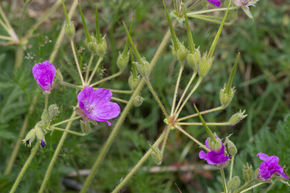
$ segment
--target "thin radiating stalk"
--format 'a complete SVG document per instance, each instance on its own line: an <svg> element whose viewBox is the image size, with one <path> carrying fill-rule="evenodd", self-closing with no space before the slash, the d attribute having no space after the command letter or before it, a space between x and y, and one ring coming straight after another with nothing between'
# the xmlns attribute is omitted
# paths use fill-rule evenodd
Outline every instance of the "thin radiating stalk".
<svg viewBox="0 0 290 193"><path fill-rule="evenodd" d="M202 80L202 77L200 77L195 85L192 89L191 91L186 98L178 110L176 114L177 118L178 116L182 110L184 106L195 91L198 87L200 84Z"/></svg>
<svg viewBox="0 0 290 193"><path fill-rule="evenodd" d="M39 143L36 143L32 149L30 154L24 165L21 170L17 177L17 178L14 183L9 193L14 193L16 190L20 182L29 166L40 146Z"/></svg>
<svg viewBox="0 0 290 193"><path fill-rule="evenodd" d="M54 124L51 126L57 126L61 125L70 121L72 121L76 120L80 118L80 116L76 116L76 117L65 120L62 121Z"/></svg>
<svg viewBox="0 0 290 193"><path fill-rule="evenodd" d="M94 56L94 54L92 53L87 67L85 79L85 82L87 82L89 74L90 69Z"/></svg>
<svg viewBox="0 0 290 193"><path fill-rule="evenodd" d="M216 9L211 9L199 11L191 12L187 13L187 16L190 17L191 15L195 15L200 14L214 12L225 11L228 9L226 8L214 8ZM229 10L233 10L238 9L241 7L230 7Z"/></svg>
<svg viewBox="0 0 290 193"><path fill-rule="evenodd" d="M205 114L221 110L225 109L224 108L224 106L220 106L212 109L210 109L203 111L200 112L201 116L203 114ZM197 117L198 115L198 113L194 113L194 114L183 117L178 119L178 121L182 121L190 118Z"/></svg>
<svg viewBox="0 0 290 193"><path fill-rule="evenodd" d="M89 175L86 180L80 193L86 193L92 180L100 164L103 160L105 156L110 148L114 140L130 109L136 96L139 94L145 83L145 79L143 77L142 79L134 91L128 103L125 107L121 115L111 133L98 155L97 159L96 159ZM157 62L157 61L161 55L170 37L170 31L168 30L163 39L150 63L150 72Z"/></svg>
<svg viewBox="0 0 290 193"><path fill-rule="evenodd" d="M173 114L173 110L174 112L177 97L178 93L178 90L182 74L184 67L183 63L181 66L180 64L180 67L178 77L176 83L174 94L172 105L171 111L170 115L172 116Z"/></svg>
<svg viewBox="0 0 290 193"><path fill-rule="evenodd" d="M213 126L229 126L232 124L228 122L206 122L206 124L210 126L210 125ZM201 126L204 125L200 122L178 122L178 125L186 125L197 126Z"/></svg>
<svg viewBox="0 0 290 193"><path fill-rule="evenodd" d="M265 183L266 182L261 182L259 183L254 185L240 192L241 193L243 193L253 189L256 187L257 187Z"/></svg>
<svg viewBox="0 0 290 193"><path fill-rule="evenodd" d="M222 179L224 189L224 193L228 193L228 189L227 188L225 176L224 169L222 168L221 167L220 171Z"/></svg>
<svg viewBox="0 0 290 193"><path fill-rule="evenodd" d="M114 89L110 89L112 93L126 94L132 94L132 90L120 90Z"/></svg>
<svg viewBox="0 0 290 193"><path fill-rule="evenodd" d="M153 148L149 148L142 158L141 158L128 174L126 176L114 189L112 192L113 193L117 193L121 190L122 186L123 188L129 180L137 171L150 156L153 150L151 149ZM163 132L156 141L153 145L153 147L157 147L162 141L165 135L165 132Z"/></svg>
<svg viewBox="0 0 290 193"><path fill-rule="evenodd" d="M120 71L110 76L96 82L90 85L90 86L94 86L104 82L110 80L119 76L122 74L122 71Z"/></svg>
<svg viewBox="0 0 290 193"><path fill-rule="evenodd" d="M71 42L71 46L73 53L74 58L76 63L77 68L82 84L83 85L84 85L84 81L80 67L76 53L75 48L75 46L73 40L69 41Z"/></svg>
<svg viewBox="0 0 290 193"><path fill-rule="evenodd" d="M208 148L196 139L193 137L183 129L179 126L177 125L174 126L182 133L188 137L192 140L202 148L206 150L206 151L210 151Z"/></svg>
<svg viewBox="0 0 290 193"><path fill-rule="evenodd" d="M80 85L76 85L63 81L59 83L61 84L61 85L73 88L81 89L84 87Z"/></svg>
<svg viewBox="0 0 290 193"><path fill-rule="evenodd" d="M8 36L4 36L0 35L0 39L5 40L7 40L12 41L13 39L12 38Z"/></svg>
<svg viewBox="0 0 290 193"><path fill-rule="evenodd" d="M229 177L229 181L232 179L233 169L234 164L234 160L235 156L233 155L231 159L230 173Z"/></svg>
<svg viewBox="0 0 290 193"><path fill-rule="evenodd" d="M51 125L51 130L55 130L65 132L79 136L83 136L88 135L86 133L82 133L73 131L67 130L60 128L52 126Z"/></svg>
<svg viewBox="0 0 290 193"><path fill-rule="evenodd" d="M111 97L112 100L116 101L127 104L129 102L127 100L116 98L118 97Z"/></svg>
<svg viewBox="0 0 290 193"><path fill-rule="evenodd" d="M97 62L97 63L94 68L92 74L91 74L89 79L87 83L87 84L91 84L90 83L96 72L99 66L103 59L103 57L100 57Z"/></svg>
<svg viewBox="0 0 290 193"><path fill-rule="evenodd" d="M197 73L195 72L193 72L193 73L190 80L186 86L185 90L184 90L180 99L178 103L174 113L176 113L181 104L182 101L185 96L186 93L192 83L195 78Z"/></svg>
<svg viewBox="0 0 290 193"><path fill-rule="evenodd" d="M166 145L167 140L171 129L168 125L166 128L164 140L163 139L161 150L162 158L163 156Z"/></svg>

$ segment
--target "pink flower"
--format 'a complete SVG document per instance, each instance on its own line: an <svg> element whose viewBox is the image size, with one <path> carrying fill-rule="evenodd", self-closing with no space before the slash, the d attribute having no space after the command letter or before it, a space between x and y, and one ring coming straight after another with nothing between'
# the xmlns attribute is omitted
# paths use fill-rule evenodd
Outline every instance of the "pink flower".
<svg viewBox="0 0 290 193"><path fill-rule="evenodd" d="M217 7L220 7L221 3L219 0L206 0L210 3L213 4Z"/></svg>
<svg viewBox="0 0 290 193"><path fill-rule="evenodd" d="M116 117L120 114L120 108L118 104L113 102L109 102L112 96L112 92L110 90L102 88L95 90L91 87L85 87L78 95L78 101L80 109L82 109L88 118L97 121L102 122L106 122L110 127L111 123L107 119L112 119Z"/></svg>
<svg viewBox="0 0 290 193"><path fill-rule="evenodd" d="M262 179L267 180L271 178L271 176L275 174L280 175L284 178L286 179L290 179L289 178L283 171L283 168L278 164L279 160L279 159L277 156L273 155L274 156L269 156L266 154L260 152L256 155L263 161L260 165L259 170L259 174Z"/></svg>
<svg viewBox="0 0 290 193"><path fill-rule="evenodd" d="M226 162L227 162L228 159L230 159L230 156L227 156L225 151L225 147L221 140L217 137L216 138L220 141L221 145L220 149L216 151L214 150L212 150L206 153L204 151L200 151L199 154L199 158L202 159L206 160L208 164L215 165L222 164ZM210 149L209 142L209 141L207 138L205 142L206 147Z"/></svg>
<svg viewBox="0 0 290 193"><path fill-rule="evenodd" d="M32 72L35 79L41 88L46 92L50 92L52 88L53 81L55 76L56 70L53 64L50 64L49 61L44 61L44 62L39 64L35 64L33 68L32 67Z"/></svg>

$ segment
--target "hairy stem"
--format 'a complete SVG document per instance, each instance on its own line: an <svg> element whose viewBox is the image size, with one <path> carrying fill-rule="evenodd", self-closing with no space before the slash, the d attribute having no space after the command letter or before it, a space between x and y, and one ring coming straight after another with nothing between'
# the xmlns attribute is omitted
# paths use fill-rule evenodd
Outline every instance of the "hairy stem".
<svg viewBox="0 0 290 193"><path fill-rule="evenodd" d="M253 189L256 187L257 187L265 183L266 182L261 182L259 183L254 185L240 192L241 193L243 193Z"/></svg>
<svg viewBox="0 0 290 193"><path fill-rule="evenodd" d="M180 67L178 77L176 83L174 94L172 105L171 112L170 116L171 115L172 117L173 113L173 110L174 112L177 97L178 93L178 90L182 74L184 68L184 64L180 65Z"/></svg>
<svg viewBox="0 0 290 193"><path fill-rule="evenodd" d="M127 104L129 102L127 100L116 98L118 97L111 97L112 100L116 101Z"/></svg>
<svg viewBox="0 0 290 193"><path fill-rule="evenodd" d="M63 81L59 83L61 84L61 85L73 88L82 89L83 87L84 86L76 85Z"/></svg>
<svg viewBox="0 0 290 193"><path fill-rule="evenodd" d="M228 122L206 122L207 125L218 126L229 126L232 124ZM188 125L197 126L201 126L204 125L200 122L178 122L178 125Z"/></svg>
<svg viewBox="0 0 290 193"><path fill-rule="evenodd" d="M229 182L232 178L233 171L234 163L235 156L233 155L231 159L230 171L229 180Z"/></svg>
<svg viewBox="0 0 290 193"><path fill-rule="evenodd" d="M187 13L187 16L190 17L190 16L200 14L214 12L225 11L228 9L226 8L214 8L216 9L211 9L199 11L191 12ZM230 7L229 10L235 10L241 8L239 7Z"/></svg>
<svg viewBox="0 0 290 193"><path fill-rule="evenodd" d="M224 193L228 193L226 182L224 170L225 169L221 168L220 171L222 179L224 189Z"/></svg>
<svg viewBox="0 0 290 193"><path fill-rule="evenodd" d="M67 130L60 128L52 126L51 125L51 130L55 130L65 132L79 136L83 136L88 135L86 133L82 133L73 131Z"/></svg>
<svg viewBox="0 0 290 193"><path fill-rule="evenodd" d="M70 118L62 121L54 124L50 126L54 126L52 127L57 126L58 126L68 122L71 121L72 121L76 120L80 118L80 116L75 116L77 117Z"/></svg>
<svg viewBox="0 0 290 193"><path fill-rule="evenodd" d="M122 71L120 71L110 76L96 82L90 85L90 86L94 86L104 82L112 79L117 77L121 75Z"/></svg>
<svg viewBox="0 0 290 193"><path fill-rule="evenodd" d="M89 74L90 69L94 56L93 52L90 57L90 59L87 67L85 79L85 82L87 82Z"/></svg>
<svg viewBox="0 0 290 193"><path fill-rule="evenodd" d="M71 42L71 46L73 53L74 58L76 63L77 69L83 86L84 85L85 85L84 81L80 67L76 53L75 48L75 46L73 40L69 41Z"/></svg>
<svg viewBox="0 0 290 193"><path fill-rule="evenodd" d="M87 83L87 84L91 84L90 83L96 72L99 66L103 59L103 57L100 57L97 62L97 63L94 68L92 74L91 74L89 79Z"/></svg>
<svg viewBox="0 0 290 193"><path fill-rule="evenodd" d="M225 109L224 108L224 106L220 106L212 109L210 109L203 111L200 112L201 116L203 114L205 114L221 110ZM198 113L194 113L194 114L183 117L178 119L178 121L180 121L195 117L199 116L198 115Z"/></svg>

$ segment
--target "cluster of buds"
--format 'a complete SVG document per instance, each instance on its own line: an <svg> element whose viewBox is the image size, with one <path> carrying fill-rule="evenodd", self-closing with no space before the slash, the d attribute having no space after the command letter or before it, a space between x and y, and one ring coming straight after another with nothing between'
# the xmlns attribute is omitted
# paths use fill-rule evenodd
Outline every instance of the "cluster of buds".
<svg viewBox="0 0 290 193"><path fill-rule="evenodd" d="M103 37L99 40L98 40L92 35L91 34L90 38L87 38L86 43L86 44L88 48L92 53L96 53L98 56L103 57L105 54L107 49L107 45L106 41L105 36Z"/></svg>

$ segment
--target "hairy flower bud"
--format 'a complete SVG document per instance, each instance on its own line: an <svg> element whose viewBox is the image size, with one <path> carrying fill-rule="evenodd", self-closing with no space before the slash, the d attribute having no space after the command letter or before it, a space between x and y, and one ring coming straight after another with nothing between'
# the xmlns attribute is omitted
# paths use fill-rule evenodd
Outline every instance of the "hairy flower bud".
<svg viewBox="0 0 290 193"><path fill-rule="evenodd" d="M42 129L38 127L37 128L36 126L35 131L36 136L40 143L43 148L45 147L46 143L44 134Z"/></svg>
<svg viewBox="0 0 290 193"><path fill-rule="evenodd" d="M191 53L187 54L187 59L186 57L188 65L196 70L199 68L200 59L201 57L200 53L199 48L197 49L195 49L193 53Z"/></svg>
<svg viewBox="0 0 290 193"><path fill-rule="evenodd" d="M136 88L140 80L140 77L137 75L135 78L134 76L131 72L131 75L130 75L128 80L129 86L132 90Z"/></svg>
<svg viewBox="0 0 290 193"><path fill-rule="evenodd" d="M236 125L238 123L243 119L248 116L246 115L248 114L244 114L245 112L245 110L243 111L240 110L240 111L231 116L231 117L228 122L232 125Z"/></svg>
<svg viewBox="0 0 290 193"><path fill-rule="evenodd" d="M105 55L107 48L107 43L105 37L105 35L100 41L100 42L97 41L96 49L97 55L100 55L98 56L103 57Z"/></svg>
<svg viewBox="0 0 290 193"><path fill-rule="evenodd" d="M181 62L185 62L184 61L186 58L188 52L186 48L183 44L179 42L179 49L176 50L176 55L177 59Z"/></svg>
<svg viewBox="0 0 290 193"><path fill-rule="evenodd" d="M208 57L206 52L202 57L200 61L200 63L198 71L199 76L203 77L207 74L210 69L212 65L213 59L212 57Z"/></svg>
<svg viewBox="0 0 290 193"><path fill-rule="evenodd" d="M32 129L27 133L26 137L22 140L24 144L28 146L29 147L30 147L35 138L36 135L35 130L34 128Z"/></svg>
<svg viewBox="0 0 290 193"><path fill-rule="evenodd" d="M59 110L58 106L55 104L53 104L49 106L48 109L48 117L50 121L54 120L59 114L60 113Z"/></svg>
<svg viewBox="0 0 290 193"><path fill-rule="evenodd" d="M239 176L235 176L230 180L228 182L228 188L230 191L231 192L232 192L238 188L240 186L241 182Z"/></svg>
<svg viewBox="0 0 290 193"><path fill-rule="evenodd" d="M149 74L150 70L149 66L149 62L144 58L141 58L141 61L135 62L134 63L138 70L138 71L142 76L147 77Z"/></svg>
<svg viewBox="0 0 290 193"><path fill-rule="evenodd" d="M225 108L230 104L235 93L235 89L233 88L230 89L229 92L226 92L226 88L225 87L220 90L220 94L219 96L221 105Z"/></svg>
<svg viewBox="0 0 290 193"><path fill-rule="evenodd" d="M73 38L75 34L75 27L73 23L71 22L73 21L70 21L66 23L65 26L65 32L68 37L72 39L73 39Z"/></svg>
<svg viewBox="0 0 290 193"><path fill-rule="evenodd" d="M236 155L237 151L237 149L234 143L230 140L229 139L227 136L226 141L227 146L228 150L228 153L232 156Z"/></svg>
<svg viewBox="0 0 290 193"><path fill-rule="evenodd" d="M141 96L139 95L135 97L133 103L135 107L137 107L141 106L144 100L145 99Z"/></svg>
<svg viewBox="0 0 290 193"><path fill-rule="evenodd" d="M117 65L120 71L123 71L126 67L129 61L129 52L126 53L122 52L124 53L119 53L119 55L117 61Z"/></svg>
<svg viewBox="0 0 290 193"><path fill-rule="evenodd" d="M161 152L158 147L156 147L150 146L152 150L151 155L152 158L155 163L155 164L160 165L162 162L163 156Z"/></svg>
<svg viewBox="0 0 290 193"><path fill-rule="evenodd" d="M88 134L91 128L90 123L90 121L82 121L81 119L80 123L82 132L87 134L87 132Z"/></svg>
<svg viewBox="0 0 290 193"><path fill-rule="evenodd" d="M243 178L245 182L250 181L253 177L253 172L252 165L251 165L247 163L246 164L245 166L244 164L243 171Z"/></svg>

